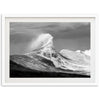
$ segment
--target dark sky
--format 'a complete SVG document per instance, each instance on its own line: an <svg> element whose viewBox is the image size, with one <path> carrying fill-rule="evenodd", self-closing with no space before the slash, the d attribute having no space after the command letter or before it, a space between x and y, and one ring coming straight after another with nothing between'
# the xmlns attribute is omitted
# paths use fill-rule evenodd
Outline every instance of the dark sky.
<svg viewBox="0 0 100 100"><path fill-rule="evenodd" d="M31 42L34 42L37 37L42 33L50 33L54 38L54 44L55 48L59 51L62 49L77 50L86 50L90 49L90 23L86 22L79 22L81 23L73 22L14 22L10 23L10 54L22 54L26 53L30 51L29 45L33 43Z"/></svg>

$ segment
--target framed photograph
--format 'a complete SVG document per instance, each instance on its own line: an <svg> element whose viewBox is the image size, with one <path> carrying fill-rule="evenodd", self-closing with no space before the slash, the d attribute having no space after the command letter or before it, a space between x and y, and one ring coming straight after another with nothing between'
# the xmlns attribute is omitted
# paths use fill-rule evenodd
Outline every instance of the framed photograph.
<svg viewBox="0 0 100 100"><path fill-rule="evenodd" d="M93 15L3 15L2 18L2 85L21 85L26 86L24 85L41 86L68 86L89 85L89 86L93 85L97 85L97 69L95 65L95 43L94 39L96 32L96 23L97 17Z"/></svg>

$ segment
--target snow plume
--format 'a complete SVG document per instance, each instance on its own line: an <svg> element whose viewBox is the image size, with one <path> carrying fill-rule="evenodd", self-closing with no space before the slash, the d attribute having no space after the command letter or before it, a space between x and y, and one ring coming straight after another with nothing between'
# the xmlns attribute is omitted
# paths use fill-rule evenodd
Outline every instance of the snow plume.
<svg viewBox="0 0 100 100"><path fill-rule="evenodd" d="M37 49L41 47L43 47L49 44L53 45L53 40L52 42L53 37L48 33L42 33L44 34L40 34L34 42L34 40L32 41L30 46L31 50L33 50Z"/></svg>

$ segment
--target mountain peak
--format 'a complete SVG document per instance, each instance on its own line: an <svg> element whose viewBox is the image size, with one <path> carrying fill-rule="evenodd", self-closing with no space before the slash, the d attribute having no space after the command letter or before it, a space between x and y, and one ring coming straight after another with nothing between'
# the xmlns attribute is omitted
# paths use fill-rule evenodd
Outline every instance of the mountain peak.
<svg viewBox="0 0 100 100"><path fill-rule="evenodd" d="M37 39L35 42L35 43L37 46L31 53L27 53L30 55L35 54L37 54L50 60L51 60L52 55L56 53L55 48L54 50L53 40L53 36L48 33L44 34L41 34Z"/></svg>
<svg viewBox="0 0 100 100"><path fill-rule="evenodd" d="M47 51L49 49L54 48L53 43L53 36L48 33L44 33L43 35L43 33L39 35L35 41L32 41L32 42L29 47L31 51L29 52L33 53L37 53L42 50L43 52L44 50ZM28 52L27 54L29 54Z"/></svg>

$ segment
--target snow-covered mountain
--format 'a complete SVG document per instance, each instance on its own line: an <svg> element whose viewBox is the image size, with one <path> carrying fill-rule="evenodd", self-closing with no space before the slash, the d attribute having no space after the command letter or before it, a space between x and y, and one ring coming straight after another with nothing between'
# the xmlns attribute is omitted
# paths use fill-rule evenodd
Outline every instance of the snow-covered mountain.
<svg viewBox="0 0 100 100"><path fill-rule="evenodd" d="M33 54L36 54L45 58L52 61L56 68L59 68L77 71L85 71L89 72L90 61L90 57L82 53L68 50L67 49L65 50L61 50L60 53L55 50L54 48L53 41L53 37L49 34L43 34L41 35L40 35L36 42L39 48L36 48L38 49L32 51L31 53L27 54L28 56L32 57Z"/></svg>
<svg viewBox="0 0 100 100"><path fill-rule="evenodd" d="M86 71L89 72L90 72L90 56L87 55L81 52L72 51L70 50L64 49L59 52L65 57L71 59L72 70L73 69L74 71L74 67L72 66L76 66L75 69L75 70L79 69L77 70L81 70L81 69Z"/></svg>
<svg viewBox="0 0 100 100"><path fill-rule="evenodd" d="M59 51L61 52L56 51L53 44L53 36L52 36L49 34L41 34L33 44L32 46L36 45L34 50L30 51L32 52L27 53L23 56L16 55L15 57L15 55L11 56L11 60L14 62L23 66L26 66L28 68L37 70L37 69L39 70L50 72L52 68L52 72L59 72L58 70L60 70L60 72L63 72L65 73L69 71L71 73L77 74L81 74L90 75L90 57L86 55L85 54L80 52L72 51L66 49L64 50ZM44 70L44 67L42 66L47 66L48 69L49 67L49 70L47 71L46 69ZM48 61L51 64L49 65L48 65ZM47 62L42 62L45 60ZM27 57L28 61L26 59ZM35 65L36 62L36 67Z"/></svg>

